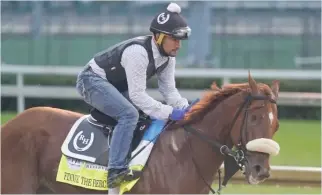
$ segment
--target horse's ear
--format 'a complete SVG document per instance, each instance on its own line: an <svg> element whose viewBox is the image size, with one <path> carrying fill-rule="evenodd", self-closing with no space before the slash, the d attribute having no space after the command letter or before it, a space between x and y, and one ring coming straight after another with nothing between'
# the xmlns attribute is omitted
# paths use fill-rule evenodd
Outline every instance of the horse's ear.
<svg viewBox="0 0 322 195"><path fill-rule="evenodd" d="M272 83L272 85L271 87L274 97L272 98L276 101L278 97L279 89L280 85L280 81L278 80L274 80Z"/></svg>
<svg viewBox="0 0 322 195"><path fill-rule="evenodd" d="M251 88L252 94L258 94L259 91L257 85L256 81L253 79L250 73L250 71L248 71L248 80L250 88Z"/></svg>
<svg viewBox="0 0 322 195"><path fill-rule="evenodd" d="M216 82L213 82L211 86L211 89L216 91L220 90L220 89L217 84Z"/></svg>

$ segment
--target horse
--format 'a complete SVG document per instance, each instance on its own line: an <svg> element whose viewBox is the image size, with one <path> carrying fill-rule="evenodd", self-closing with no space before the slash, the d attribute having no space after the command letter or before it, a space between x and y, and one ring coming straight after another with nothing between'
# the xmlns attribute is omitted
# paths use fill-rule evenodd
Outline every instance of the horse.
<svg viewBox="0 0 322 195"><path fill-rule="evenodd" d="M228 84L220 87L214 82L195 105L193 105L183 120L167 126L156 142L140 178L137 183L128 193L135 194L192 194L209 193L209 186L214 180L221 165L225 163L225 172L230 170L225 160L229 157L238 168L232 174L239 170L243 171L246 180L251 186L264 181L270 177L270 157L278 154L279 146L272 138L279 127L277 107L276 103L279 90L279 81L274 80L270 86L266 84L256 82L249 73L247 82L243 83ZM1 135L1 193L61 193L65 194L84 193L102 193L97 191L61 183L55 180L59 163L62 153L60 148L74 122L85 114L51 107L34 107L26 110L2 126Z"/></svg>

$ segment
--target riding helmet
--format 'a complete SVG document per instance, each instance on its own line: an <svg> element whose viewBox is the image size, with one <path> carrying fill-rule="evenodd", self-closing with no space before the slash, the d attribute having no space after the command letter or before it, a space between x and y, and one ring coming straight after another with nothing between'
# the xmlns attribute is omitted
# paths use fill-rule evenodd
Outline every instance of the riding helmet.
<svg viewBox="0 0 322 195"><path fill-rule="evenodd" d="M188 39L191 33L191 30L186 21L184 17L180 14L181 10L180 6L178 4L174 3L170 3L167 8L167 10L156 15L152 21L150 27L150 31L154 33L154 34L159 33L160 33L160 35L157 41L157 45L161 45L164 35L168 35L176 39L183 40Z"/></svg>

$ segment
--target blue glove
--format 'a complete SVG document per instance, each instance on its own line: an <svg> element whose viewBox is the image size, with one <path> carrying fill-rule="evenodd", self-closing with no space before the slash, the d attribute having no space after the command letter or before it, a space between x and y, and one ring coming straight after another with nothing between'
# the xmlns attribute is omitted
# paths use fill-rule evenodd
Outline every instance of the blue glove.
<svg viewBox="0 0 322 195"><path fill-rule="evenodd" d="M184 118L185 114L185 113L189 111L191 107L199 101L199 99L197 99L191 103L187 108L181 109L175 109L175 107L169 117L172 120L179 121L177 120L182 120Z"/></svg>
<svg viewBox="0 0 322 195"><path fill-rule="evenodd" d="M183 119L186 112L186 109L175 109L175 107L169 117L170 119L176 121L181 120Z"/></svg>

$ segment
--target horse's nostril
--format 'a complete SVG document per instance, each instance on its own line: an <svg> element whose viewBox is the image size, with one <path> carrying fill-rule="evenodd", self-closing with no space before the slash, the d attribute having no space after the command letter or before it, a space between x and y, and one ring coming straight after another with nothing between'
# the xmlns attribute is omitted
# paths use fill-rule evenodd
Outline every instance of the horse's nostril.
<svg viewBox="0 0 322 195"><path fill-rule="evenodd" d="M259 165L255 165L254 167L257 174L260 173L261 169L261 166Z"/></svg>
<svg viewBox="0 0 322 195"><path fill-rule="evenodd" d="M270 175L268 169L264 168L259 165L255 165L254 167L254 171L255 170L257 175L260 179L264 179L269 177Z"/></svg>

